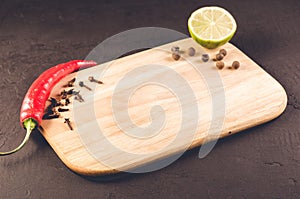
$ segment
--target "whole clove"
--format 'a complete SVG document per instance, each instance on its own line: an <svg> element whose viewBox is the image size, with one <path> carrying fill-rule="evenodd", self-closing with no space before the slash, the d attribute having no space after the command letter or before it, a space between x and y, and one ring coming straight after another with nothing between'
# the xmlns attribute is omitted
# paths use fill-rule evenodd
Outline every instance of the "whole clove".
<svg viewBox="0 0 300 199"><path fill-rule="evenodd" d="M58 114L49 115L45 114L42 119L48 120L53 119L59 118L60 115Z"/></svg>
<svg viewBox="0 0 300 199"><path fill-rule="evenodd" d="M67 82L68 83L63 86L64 87L73 87L74 85L75 80L76 82L76 78L75 78L71 79L71 80Z"/></svg>
<svg viewBox="0 0 300 199"><path fill-rule="evenodd" d="M70 110L67 108L58 108L58 112L66 112Z"/></svg>
<svg viewBox="0 0 300 199"><path fill-rule="evenodd" d="M91 91L92 89L85 85L83 81L80 81L79 84L80 87L84 87L89 90Z"/></svg>
<svg viewBox="0 0 300 199"><path fill-rule="evenodd" d="M79 95L80 91L77 91L73 90L72 93L72 95L76 95L74 96Z"/></svg>
<svg viewBox="0 0 300 199"><path fill-rule="evenodd" d="M99 84L103 84L103 82L99 80L96 80L93 76L89 76L88 79L90 82L94 82Z"/></svg>
<svg viewBox="0 0 300 199"><path fill-rule="evenodd" d="M68 106L70 103L70 99L68 98L66 99L65 100L65 106Z"/></svg>
<svg viewBox="0 0 300 199"><path fill-rule="evenodd" d="M72 95L74 91L74 89L69 89L71 90L66 91L67 95Z"/></svg>
<svg viewBox="0 0 300 199"><path fill-rule="evenodd" d="M80 102L84 102L84 100L80 94L76 94L78 95L75 95L74 99Z"/></svg>
<svg viewBox="0 0 300 199"><path fill-rule="evenodd" d="M62 105L61 102L57 101L55 98L51 97L49 97L51 98L47 100L50 102L50 106L53 107L61 106Z"/></svg>
<svg viewBox="0 0 300 199"><path fill-rule="evenodd" d="M43 119L52 119L59 118L60 114L59 113L55 111L54 106L51 104L46 108L45 113L43 116Z"/></svg>
<svg viewBox="0 0 300 199"><path fill-rule="evenodd" d="M72 126L69 118L65 118L64 124L65 122L68 126L70 130L73 130L73 127Z"/></svg>
<svg viewBox="0 0 300 199"><path fill-rule="evenodd" d="M63 90L60 94L61 99L66 99L68 96L68 94L66 90Z"/></svg>

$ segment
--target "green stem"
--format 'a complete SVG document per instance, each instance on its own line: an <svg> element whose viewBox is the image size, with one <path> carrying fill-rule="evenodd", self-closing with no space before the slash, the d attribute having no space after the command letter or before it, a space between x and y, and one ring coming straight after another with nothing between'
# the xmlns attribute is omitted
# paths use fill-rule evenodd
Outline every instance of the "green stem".
<svg viewBox="0 0 300 199"><path fill-rule="evenodd" d="M26 119L23 123L25 130L26 128L26 133L25 137L19 146L12 150L7 152L0 152L0 156L3 156L12 154L20 150L27 142L28 141L32 131L37 125L37 123L34 119L30 118L28 119Z"/></svg>

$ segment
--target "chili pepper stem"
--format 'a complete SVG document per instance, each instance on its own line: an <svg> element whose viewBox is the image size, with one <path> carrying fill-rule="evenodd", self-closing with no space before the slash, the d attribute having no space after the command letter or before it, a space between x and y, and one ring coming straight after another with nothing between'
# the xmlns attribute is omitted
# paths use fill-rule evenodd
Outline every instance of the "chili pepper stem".
<svg viewBox="0 0 300 199"><path fill-rule="evenodd" d="M32 131L36 126L37 123L36 123L34 119L30 118L28 119L26 119L23 123L25 130L26 128L26 133L25 137L20 145L14 149L10 151L6 152L0 152L0 156L3 156L12 154L18 151L23 148L23 147L27 142L28 141Z"/></svg>

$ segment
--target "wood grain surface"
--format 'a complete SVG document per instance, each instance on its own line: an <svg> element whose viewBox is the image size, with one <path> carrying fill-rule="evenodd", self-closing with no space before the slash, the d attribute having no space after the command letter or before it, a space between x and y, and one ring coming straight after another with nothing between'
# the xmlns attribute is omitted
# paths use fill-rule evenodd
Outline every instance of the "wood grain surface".
<svg viewBox="0 0 300 199"><path fill-rule="evenodd" d="M231 135L240 131L269 121L280 115L285 109L287 102L287 96L281 85L258 65L232 44L227 43L224 47L228 52L224 59L225 67L222 71L215 68L215 62L211 60L205 64L201 59L201 54L208 53L212 59L220 49L208 50L202 48L192 40L188 38L128 56L123 58L72 74L63 79L53 90L51 95L55 97L64 89L62 85L75 76L77 79L74 89L79 90L85 101L80 103L71 96L71 103L68 107L71 111L62 113L59 119L43 120L41 131L43 135L63 162L71 169L80 174L92 176L110 174L135 168L157 161L212 140ZM141 85L130 95L130 99L113 99L114 93L119 92L116 87L121 79L127 74L143 66L153 64L153 69L139 74L129 81L128 85L121 88L131 90L140 79L161 79L171 80L168 71L173 70L186 81L193 92L182 92L183 87L171 92L168 88L158 84ZM140 132L140 137L130 135L126 130L134 128L138 129L145 128L161 119L164 113L165 119L163 125L156 134L150 131ZM196 49L196 56L190 57L184 52L180 60L174 61L171 56L170 49L176 45L185 51L192 46ZM106 67L105 73L100 79L105 83L100 85L87 81L88 77L99 73ZM128 111L128 113L134 125L127 129L119 128L130 124L125 117L117 119L114 115L123 113ZM158 105L163 108L163 112L158 112L155 117L150 117L151 107ZM230 68L231 62L238 60L242 66L237 70ZM74 131L69 130L64 122L64 118L70 118ZM84 81L93 91L88 90L78 86L78 81ZM118 106L114 101L128 101L128 106L124 111L124 106ZM195 108L199 110L194 114L183 114L182 109L190 110ZM178 132L182 125L181 121L192 121L184 125L183 131ZM221 83L211 87L210 82L215 82L219 79ZM177 95L183 95L188 100L180 101ZM91 148L98 146L99 150L92 151ZM193 123L196 119L197 126L194 130ZM213 122L217 122L220 124L214 127ZM103 148L108 142L110 147ZM103 136L97 136L98 132ZM92 108L93 112L88 112Z"/></svg>

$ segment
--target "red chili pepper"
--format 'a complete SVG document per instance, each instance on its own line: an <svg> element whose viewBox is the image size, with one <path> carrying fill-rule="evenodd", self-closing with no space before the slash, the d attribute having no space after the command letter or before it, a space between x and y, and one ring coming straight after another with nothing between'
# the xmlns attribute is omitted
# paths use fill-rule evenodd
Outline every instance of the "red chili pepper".
<svg viewBox="0 0 300 199"><path fill-rule="evenodd" d="M15 149L11 151L5 152L0 152L0 156L4 155L8 155L16 152L22 148L28 140L33 129L41 124L46 102L48 99L51 91L54 86L58 82L64 77L69 74L82 68L92 67L98 64L93 61L78 60L74 60L69 62L60 64L53 67L49 69L44 72L36 79L28 90L24 98L21 109L20 114L20 120L21 126L23 126L27 131L26 135L22 143Z"/></svg>

